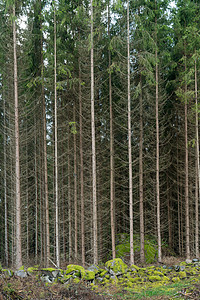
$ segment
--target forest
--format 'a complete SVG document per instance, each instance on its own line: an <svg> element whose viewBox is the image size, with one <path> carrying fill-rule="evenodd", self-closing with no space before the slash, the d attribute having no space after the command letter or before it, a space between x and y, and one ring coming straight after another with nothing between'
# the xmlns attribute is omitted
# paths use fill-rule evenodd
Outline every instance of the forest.
<svg viewBox="0 0 200 300"><path fill-rule="evenodd" d="M175 256L190 258L199 258L200 198L199 134L200 34L200 2L187 0L53 0L0 0L0 197L0 260L3 265L19 268L23 265L60 266L66 261L79 263L83 266L92 263L96 264L120 256L119 246L124 236L129 244L127 252L130 265L136 262L144 263L147 259L146 240L155 240L156 260L161 263L165 254L164 247Z"/></svg>

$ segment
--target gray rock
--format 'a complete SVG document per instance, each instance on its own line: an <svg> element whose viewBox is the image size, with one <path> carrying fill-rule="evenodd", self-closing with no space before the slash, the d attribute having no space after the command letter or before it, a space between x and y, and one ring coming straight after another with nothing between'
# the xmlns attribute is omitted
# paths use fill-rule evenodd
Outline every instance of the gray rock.
<svg viewBox="0 0 200 300"><path fill-rule="evenodd" d="M97 277L97 280L101 282L104 280L102 277Z"/></svg>
<svg viewBox="0 0 200 300"><path fill-rule="evenodd" d="M55 270L51 272L53 273L52 274L54 278L56 278L60 276L61 276L61 274L60 270Z"/></svg>
<svg viewBox="0 0 200 300"><path fill-rule="evenodd" d="M23 278L27 277L28 275L26 271L22 270L19 270L15 272L15 275L20 277Z"/></svg>
<svg viewBox="0 0 200 300"><path fill-rule="evenodd" d="M109 272L111 276L115 276L115 272L111 269L110 268Z"/></svg>
<svg viewBox="0 0 200 300"><path fill-rule="evenodd" d="M174 267L176 272L179 272L180 270L180 266L176 265Z"/></svg>
<svg viewBox="0 0 200 300"><path fill-rule="evenodd" d="M41 281L45 282L46 283L50 283L54 282L54 278L52 276L46 275L44 275L40 277Z"/></svg>
<svg viewBox="0 0 200 300"><path fill-rule="evenodd" d="M165 265L163 265L163 269L166 269L168 267Z"/></svg>
<svg viewBox="0 0 200 300"><path fill-rule="evenodd" d="M190 259L186 259L185 263L186 261L186 264L191 264L192 262L192 260Z"/></svg>
<svg viewBox="0 0 200 300"><path fill-rule="evenodd" d="M92 266L88 266L90 267L86 270L91 271L97 273L99 269L99 267L95 265L90 265Z"/></svg>
<svg viewBox="0 0 200 300"><path fill-rule="evenodd" d="M199 262L199 259L196 258L191 261L193 262Z"/></svg>
<svg viewBox="0 0 200 300"><path fill-rule="evenodd" d="M185 266L180 266L180 271L184 271L185 270Z"/></svg>

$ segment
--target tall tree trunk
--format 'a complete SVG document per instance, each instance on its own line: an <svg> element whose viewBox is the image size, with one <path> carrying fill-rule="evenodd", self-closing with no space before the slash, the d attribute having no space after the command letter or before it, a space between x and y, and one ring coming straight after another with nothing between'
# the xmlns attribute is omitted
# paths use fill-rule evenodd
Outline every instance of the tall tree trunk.
<svg viewBox="0 0 200 300"><path fill-rule="evenodd" d="M134 264L134 257L133 238L133 195L132 176L132 155L131 136L131 104L130 85L130 37L129 30L130 32L129 25L129 0L127 3L127 55L128 83L128 147L129 167L129 207L130 227L130 265Z"/></svg>
<svg viewBox="0 0 200 300"><path fill-rule="evenodd" d="M187 83L185 78L185 103L184 107L185 113L185 210L186 232L186 256L188 260L190 257L190 235L189 210L189 192L188 173L188 133L187 110ZM185 60L185 75L186 73L186 68L187 70L186 63L186 57Z"/></svg>
<svg viewBox="0 0 200 300"><path fill-rule="evenodd" d="M55 107L54 105L55 123L55 132L54 130L55 138L55 197L56 217L55 223L56 229L56 262L58 269L60 266L60 262L59 243L59 213L58 200L59 202L58 195L58 151L57 128L57 59L56 30L56 12L55 1L54 4L54 101Z"/></svg>
<svg viewBox="0 0 200 300"><path fill-rule="evenodd" d="M71 196L71 176L70 171L71 173L70 160L70 133L68 133L68 210L69 232L69 261L71 261L72 257L72 219Z"/></svg>
<svg viewBox="0 0 200 300"><path fill-rule="evenodd" d="M15 9L15 3L13 6L13 42L14 64L14 88L15 110L15 171L16 197L16 264L16 269L19 269L22 265L22 256L21 237L21 204L20 183L20 165L19 144L19 117L18 106L19 108L18 99L18 83L17 64L16 33Z"/></svg>
<svg viewBox="0 0 200 300"><path fill-rule="evenodd" d="M42 68L41 72L42 78L42 96L43 116L43 138L44 166L44 184L45 202L46 222L46 263L47 267L49 266L50 250L50 241L49 222L49 202L48 183L48 176L47 157L47 148L46 133L47 135L46 128L46 106L45 102L44 83L44 68L43 55L41 52L41 64ZM41 38L41 40L41 49L43 48L42 44L43 42Z"/></svg>
<svg viewBox="0 0 200 300"><path fill-rule="evenodd" d="M110 113L110 206L111 226L111 230L112 250L112 257L114 260L116 256L115 245L115 213L114 209L115 205L114 204L115 200L114 189L114 156L113 127L113 117L112 98L112 86L111 69L110 71L111 63L111 53L110 48L108 53L109 55L109 93ZM110 40L110 8L108 3L108 30L109 42Z"/></svg>
<svg viewBox="0 0 200 300"><path fill-rule="evenodd" d="M6 131L6 102L4 96L3 99L3 105L4 123L4 208L5 210L4 215L5 221L4 219L5 229L5 258L6 266L8 266L8 260L9 256L8 247L8 218L7 201L7 152L6 148L7 142L6 143L7 138Z"/></svg>
<svg viewBox="0 0 200 300"><path fill-rule="evenodd" d="M139 153L139 183L140 203L140 259L143 264L145 260L144 245L144 201L143 196L144 198L143 187L143 107L142 88L142 78L140 74L140 134Z"/></svg>
<svg viewBox="0 0 200 300"><path fill-rule="evenodd" d="M195 227L196 225L195 232L195 246L196 258L199 258L199 206L200 188L200 174L199 155L199 134L198 129L199 131L199 127L198 116L199 118L198 109L198 94L197 77L197 73L196 58L195 60L195 96L196 114L196 163L197 167L196 169L197 185L196 192L195 211Z"/></svg>
<svg viewBox="0 0 200 300"><path fill-rule="evenodd" d="M160 168L159 163L159 101L158 82L158 62L157 43L157 17L155 17L155 31L156 29L155 36L156 43L155 47L156 47L155 51L156 71L155 69L156 83L156 189L157 209L157 226L158 246L158 262L161 262L162 258L160 257L162 256L161 251L161 237L160 218L160 191L159 174L160 170L158 169ZM157 9L157 3L155 0L155 9Z"/></svg>
<svg viewBox="0 0 200 300"><path fill-rule="evenodd" d="M94 264L98 264L98 245L97 224L97 200L96 181L96 156L95 135L95 121L94 100L94 54L93 33L93 25L94 20L93 11L93 0L91 0L91 122L92 142L92 177L93 207L93 246Z"/></svg>
<svg viewBox="0 0 200 300"><path fill-rule="evenodd" d="M35 264L39 263L38 262L38 179L37 162L37 137L35 133L35 155L34 160L35 182ZM36 117L35 119L35 126L36 124ZM37 129L37 126L36 127Z"/></svg>
<svg viewBox="0 0 200 300"><path fill-rule="evenodd" d="M74 219L74 230L75 234L74 238L75 246L75 260L77 263L78 255L78 215L77 198L77 151L76 146L76 132L73 132L74 142ZM74 129L76 125L76 113L75 100L74 102L73 111L73 113Z"/></svg>
<svg viewBox="0 0 200 300"><path fill-rule="evenodd" d="M85 220L85 213L84 194L84 181L83 162L83 143L82 139L83 133L82 118L83 120L82 111L82 98L81 79L81 71L80 58L79 60L79 111L80 117L79 121L80 129L80 189L81 209L81 236L82 260L82 265L85 266Z"/></svg>

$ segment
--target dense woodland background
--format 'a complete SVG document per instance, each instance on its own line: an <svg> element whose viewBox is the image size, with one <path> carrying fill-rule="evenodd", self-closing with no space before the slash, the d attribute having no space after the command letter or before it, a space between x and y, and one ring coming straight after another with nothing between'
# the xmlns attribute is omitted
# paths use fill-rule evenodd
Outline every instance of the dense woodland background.
<svg viewBox="0 0 200 300"><path fill-rule="evenodd" d="M134 239L140 238L140 263L145 261L144 238L151 237L157 240L158 260L162 262L162 243L168 244L171 253L189 258L199 256L199 199L200 195L199 132L200 36L200 1L179 0L175 1L147 0L124 1L120 0L57 0L52 2L47 0L0 0L0 211L0 261L5 265L15 265L18 269L23 263L30 264L52 265L52 261L59 267L65 260L84 264L104 261L117 255L115 250L119 235L123 233L130 234L130 263L135 262Z"/></svg>

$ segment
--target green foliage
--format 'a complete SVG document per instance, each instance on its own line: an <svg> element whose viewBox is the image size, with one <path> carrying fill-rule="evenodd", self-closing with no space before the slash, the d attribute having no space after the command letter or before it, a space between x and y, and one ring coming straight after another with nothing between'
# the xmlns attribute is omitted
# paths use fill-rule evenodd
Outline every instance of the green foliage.
<svg viewBox="0 0 200 300"><path fill-rule="evenodd" d="M76 126L76 122L69 122L70 129L72 134L77 134Z"/></svg>
<svg viewBox="0 0 200 300"><path fill-rule="evenodd" d="M157 258L157 243L155 239L151 237L146 236L145 241L144 250L145 248L145 257L146 263L153 263ZM119 243L116 247L116 253L117 257L124 258L130 251L130 239L128 234L119 234L118 237ZM134 252L137 252L137 254L140 250L140 242L139 235L134 235Z"/></svg>

